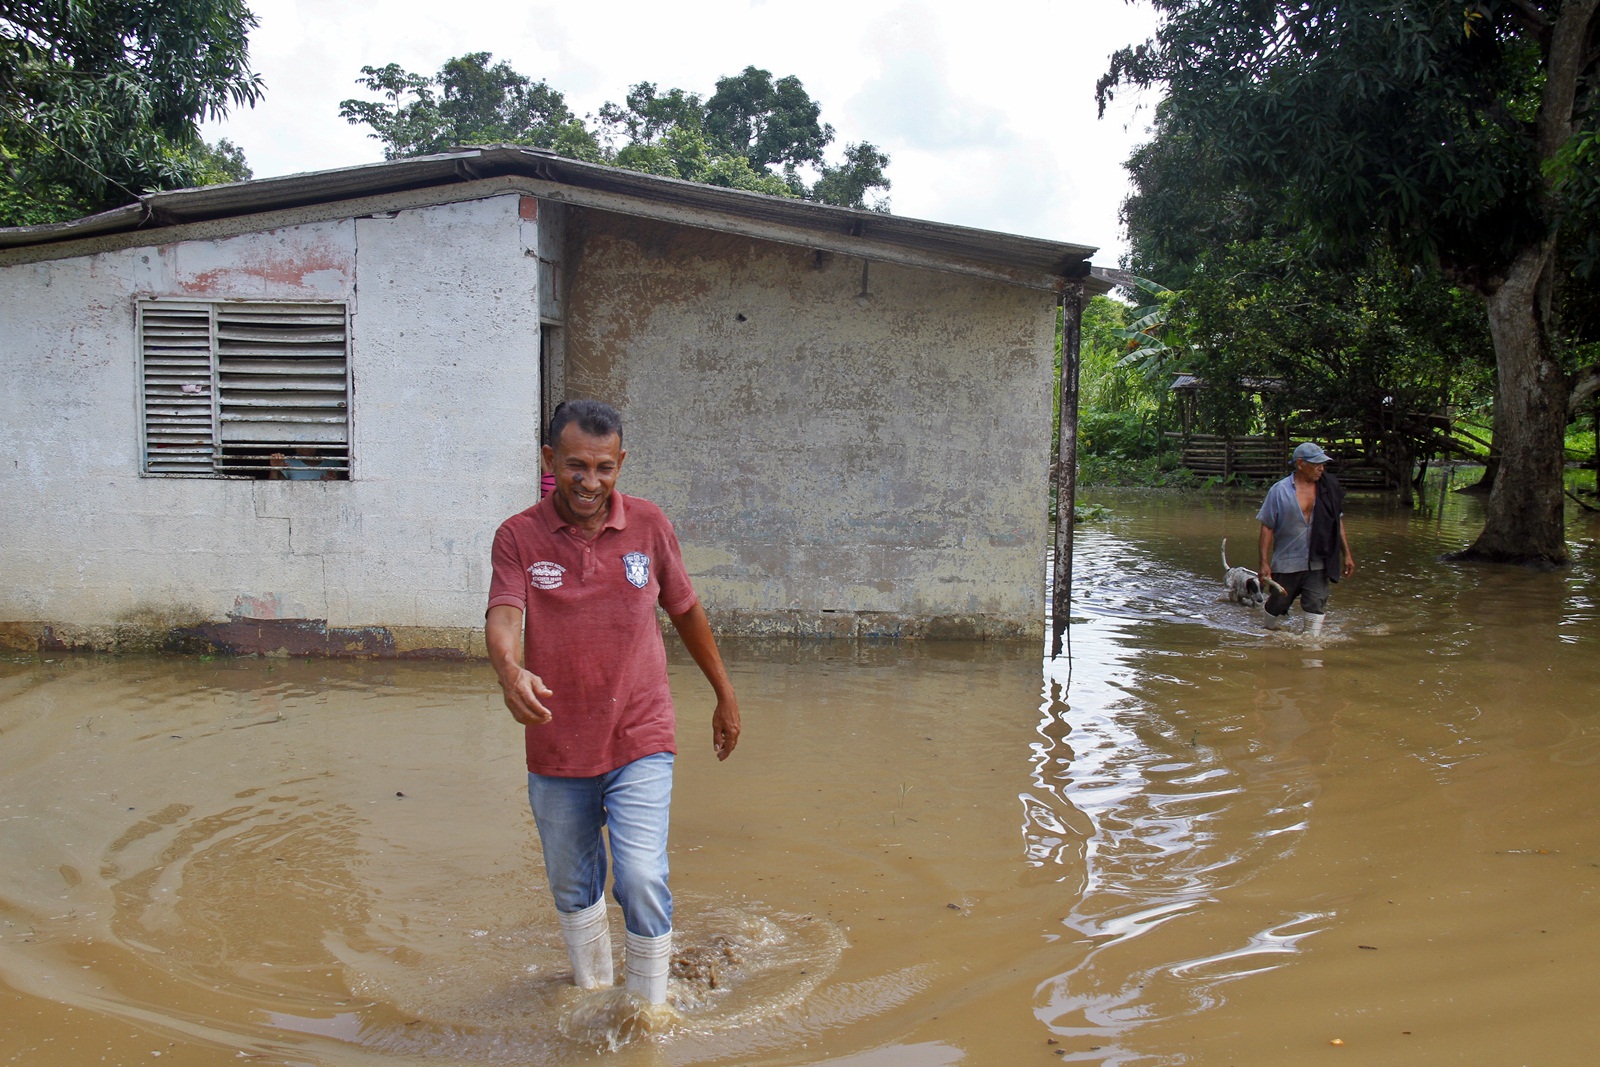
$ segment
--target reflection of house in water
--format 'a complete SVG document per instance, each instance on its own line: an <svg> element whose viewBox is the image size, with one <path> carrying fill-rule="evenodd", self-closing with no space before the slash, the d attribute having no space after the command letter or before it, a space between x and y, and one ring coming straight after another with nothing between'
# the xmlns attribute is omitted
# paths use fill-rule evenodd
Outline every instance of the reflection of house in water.
<svg viewBox="0 0 1600 1067"><path fill-rule="evenodd" d="M1088 248L700 186L503 146L147 197L134 205L68 224L0 231L7 451L0 539L0 639L14 647L212 647L362 654L460 654L479 645L490 539L499 521L536 498L541 418L562 397L608 398L623 411L630 457L622 487L658 501L676 521L697 586L717 626L730 632L978 637L1036 636L1042 627L1056 309L1109 287L1088 277Z"/></svg>

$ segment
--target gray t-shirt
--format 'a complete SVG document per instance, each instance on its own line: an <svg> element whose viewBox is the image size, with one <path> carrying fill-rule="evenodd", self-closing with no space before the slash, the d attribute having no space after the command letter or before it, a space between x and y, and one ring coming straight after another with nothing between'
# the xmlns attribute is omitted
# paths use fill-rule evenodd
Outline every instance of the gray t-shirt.
<svg viewBox="0 0 1600 1067"><path fill-rule="evenodd" d="M1271 529L1274 537L1273 555L1270 564L1274 572L1290 573L1324 568L1320 559L1308 565L1309 541L1312 524L1305 516L1298 503L1294 475L1290 475L1277 482L1270 488L1256 517L1261 524Z"/></svg>

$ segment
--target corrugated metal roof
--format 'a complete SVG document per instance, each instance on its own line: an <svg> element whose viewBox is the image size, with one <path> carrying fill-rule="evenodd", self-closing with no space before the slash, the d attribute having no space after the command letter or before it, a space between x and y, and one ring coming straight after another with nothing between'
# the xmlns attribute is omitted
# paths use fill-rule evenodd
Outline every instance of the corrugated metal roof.
<svg viewBox="0 0 1600 1067"><path fill-rule="evenodd" d="M990 265L1006 270L1082 280L1091 292L1109 288L1103 280L1090 277L1090 247L705 185L568 159L534 147L502 145L455 150L441 154L201 188L150 193L137 203L67 223L0 229L0 249L36 247L58 242L143 231L404 192L438 189L444 202L451 187L485 179L519 177L628 198L709 216L709 226L720 220L821 235L907 249L922 255Z"/></svg>

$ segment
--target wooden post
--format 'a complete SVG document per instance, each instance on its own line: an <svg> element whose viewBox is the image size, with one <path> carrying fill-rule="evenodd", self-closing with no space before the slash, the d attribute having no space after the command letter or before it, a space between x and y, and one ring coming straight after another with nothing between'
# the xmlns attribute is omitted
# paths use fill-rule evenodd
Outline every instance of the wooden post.
<svg viewBox="0 0 1600 1067"><path fill-rule="evenodd" d="M1060 428L1056 472L1056 499L1054 565L1051 599L1053 629L1050 646L1050 657L1060 655L1070 612L1074 521L1081 330L1083 295L1081 284L1075 284L1063 292L1060 302L1062 317L1062 345L1059 384L1059 412Z"/></svg>

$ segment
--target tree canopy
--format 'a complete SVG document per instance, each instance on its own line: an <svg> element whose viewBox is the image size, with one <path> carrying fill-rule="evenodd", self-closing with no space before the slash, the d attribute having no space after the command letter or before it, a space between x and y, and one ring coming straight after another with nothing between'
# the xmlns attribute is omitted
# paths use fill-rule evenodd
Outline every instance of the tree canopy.
<svg viewBox="0 0 1600 1067"><path fill-rule="evenodd" d="M0 226L67 220L123 203L148 190L199 184L218 171L217 148L207 148L199 137L198 122L222 117L231 107L255 105L264 86L248 65L247 35L257 22L242 0L9 0L0 9Z"/></svg>
<svg viewBox="0 0 1600 1067"><path fill-rule="evenodd" d="M794 75L775 79L770 72L754 67L718 80L710 98L677 87L663 91L650 81L632 85L621 104L608 101L588 120L572 114L560 92L479 51L451 59L434 76L415 74L395 65L362 68L360 83L381 100L343 100L339 113L351 123L368 125L390 159L436 152L458 145L504 143L545 147L566 156L686 180L848 206L887 210L887 200L868 197L890 187L887 156L867 141L846 145L841 162L829 162L825 152L836 136L832 127L820 121L821 109ZM808 170L817 175L809 185L804 178Z"/></svg>
<svg viewBox="0 0 1600 1067"><path fill-rule="evenodd" d="M1378 430L1395 438L1395 476L1405 478L1401 464L1447 445L1430 413L1449 407L1464 411L1492 392L1493 351L1482 303L1433 267L1403 264L1387 243L1375 237L1334 250L1318 241L1279 204L1228 182L1203 143L1176 132L1161 105L1151 138L1127 163L1135 190L1122 209L1131 244L1125 265L1136 275L1167 281L1161 326L1128 357L1152 376L1169 380L1173 370L1195 373L1213 387L1195 394L1201 422L1212 431L1240 434L1259 431L1259 414L1310 428L1320 419L1337 426ZM1261 394L1259 411L1245 382L1264 379L1283 384L1285 392Z"/></svg>
<svg viewBox="0 0 1600 1067"><path fill-rule="evenodd" d="M339 114L353 124L364 123L372 128L372 137L383 141L386 159L433 153L464 143L514 143L554 149L572 157L598 161L600 144L568 108L563 95L543 81L536 82L502 62L490 65L492 54L480 51L448 60L434 76L410 73L393 62L381 68L364 66L358 83L383 96L383 101L344 100Z"/></svg>
<svg viewBox="0 0 1600 1067"><path fill-rule="evenodd" d="M1178 233L1161 252L1192 267L1264 240L1331 271L1429 272L1482 300L1494 346L1500 402L1495 405L1495 448L1501 459L1483 532L1468 553L1479 558L1559 563L1565 560L1561 471L1567 406L1584 338L1570 329L1591 292L1561 282L1592 246L1592 169L1585 168L1599 96L1594 0L1238 0L1151 0L1163 18L1154 40L1118 52L1097 88L1102 105L1124 86L1165 86L1155 138L1133 162L1145 171L1129 224Z"/></svg>

